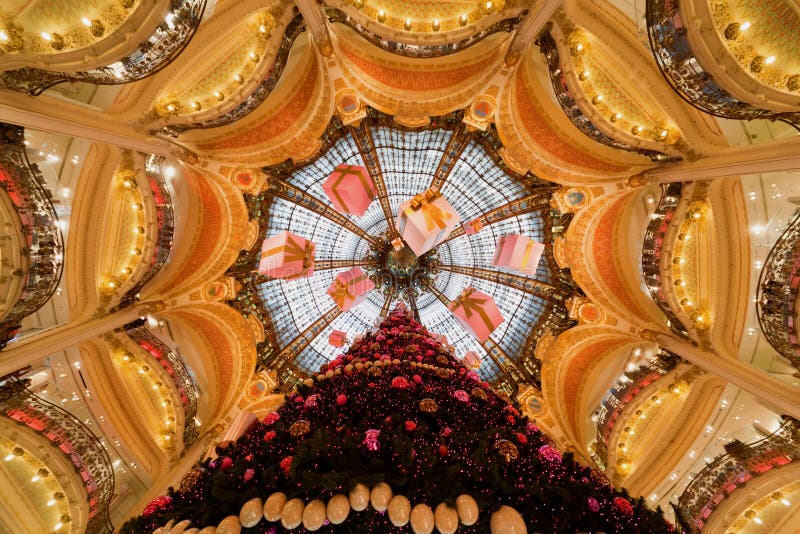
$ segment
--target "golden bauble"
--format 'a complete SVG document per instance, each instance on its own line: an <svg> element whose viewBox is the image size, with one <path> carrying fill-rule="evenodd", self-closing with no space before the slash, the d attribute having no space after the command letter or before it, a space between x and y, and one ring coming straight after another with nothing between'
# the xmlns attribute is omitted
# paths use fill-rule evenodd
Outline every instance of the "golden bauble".
<svg viewBox="0 0 800 534"><path fill-rule="evenodd" d="M435 525L435 521L434 514L430 507L425 504L418 504L411 510L410 521L414 534L431 534Z"/></svg>
<svg viewBox="0 0 800 534"><path fill-rule="evenodd" d="M314 499L304 509L302 516L302 521L304 528L310 531L315 531L321 528L326 518L326 506L324 502L318 499Z"/></svg>
<svg viewBox="0 0 800 534"><path fill-rule="evenodd" d="M297 528L302 522L303 518L304 504L302 500L298 498L295 498L288 501L284 506L281 512L281 523L284 528L289 529Z"/></svg>
<svg viewBox="0 0 800 534"><path fill-rule="evenodd" d="M479 509L477 503L474 498L466 494L461 494L456 500L456 508L460 521L466 526L471 526L477 522L479 515Z"/></svg>
<svg viewBox="0 0 800 534"><path fill-rule="evenodd" d="M263 515L268 521L275 522L279 521L281 518L281 512L287 501L287 496L281 492L275 492L265 502L263 508Z"/></svg>
<svg viewBox="0 0 800 534"><path fill-rule="evenodd" d="M349 492L349 501L352 509L358 512L365 510L369 503L370 497L370 492L366 485L359 483Z"/></svg>
<svg viewBox="0 0 800 534"><path fill-rule="evenodd" d="M330 500L327 505L327 516L332 524L342 524L347 518L350 511L350 503L348 497L343 494L335 494Z"/></svg>
<svg viewBox="0 0 800 534"><path fill-rule="evenodd" d="M169 534L186 534L186 529L190 526L191 522L190 520L182 520L177 523L169 530Z"/></svg>
<svg viewBox="0 0 800 534"><path fill-rule="evenodd" d="M260 498L253 498L246 502L242 507L239 515L239 519L242 526L246 528L250 528L256 525L263 517L263 503Z"/></svg>
<svg viewBox="0 0 800 534"><path fill-rule="evenodd" d="M492 514L490 521L490 526L491 534L527 534L527 529L524 521L520 514L513 508L509 506L504 505Z"/></svg>
<svg viewBox="0 0 800 534"><path fill-rule="evenodd" d="M388 516L393 525L400 527L404 526L409 522L411 511L411 505L409 500L404 496L400 495L396 495L389 501L388 508Z"/></svg>
<svg viewBox="0 0 800 534"><path fill-rule="evenodd" d="M241 524L238 516L231 515L226 517L218 524L215 532L218 534L240 534L241 530Z"/></svg>
<svg viewBox="0 0 800 534"><path fill-rule="evenodd" d="M451 507L444 503L440 503L436 508L434 513L435 527L442 534L454 534L458 528L459 520L456 509Z"/></svg>
<svg viewBox="0 0 800 534"><path fill-rule="evenodd" d="M392 488L385 482L380 482L373 487L370 494L370 503L375 510L379 512L384 512L388 508L388 504L392 497Z"/></svg>

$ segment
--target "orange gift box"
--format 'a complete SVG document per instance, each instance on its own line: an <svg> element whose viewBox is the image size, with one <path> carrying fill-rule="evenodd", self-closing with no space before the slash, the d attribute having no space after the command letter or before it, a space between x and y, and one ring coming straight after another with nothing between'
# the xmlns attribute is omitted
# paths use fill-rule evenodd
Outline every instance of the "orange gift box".
<svg viewBox="0 0 800 534"><path fill-rule="evenodd" d="M402 238L412 251L419 257L443 241L458 224L460 219L459 215L441 194L437 191L430 189L399 205L398 225Z"/></svg>
<svg viewBox="0 0 800 534"><path fill-rule="evenodd" d="M478 232L483 228L483 224L480 218L477 218L463 224L462 227L466 235L470 235L474 234Z"/></svg>
<svg viewBox="0 0 800 534"><path fill-rule="evenodd" d="M356 267L336 275L333 281L327 292L339 308L343 311L347 311L359 304L365 299L367 295L375 286L362 269Z"/></svg>
<svg viewBox="0 0 800 534"><path fill-rule="evenodd" d="M334 347L339 348L343 347L348 341L347 339L347 335L345 332L338 330L333 330L329 336L329 344Z"/></svg>
<svg viewBox="0 0 800 534"><path fill-rule="evenodd" d="M480 368L481 364L481 358L473 351L467 351L464 356L462 362L464 366L468 369L476 369Z"/></svg>
<svg viewBox="0 0 800 534"><path fill-rule="evenodd" d="M545 248L545 245L521 235L515 234L504 236L500 239L492 261L492 265L532 275L535 274L543 252Z"/></svg>
<svg viewBox="0 0 800 534"><path fill-rule="evenodd" d="M338 165L321 187L333 204L337 211L358 216L363 215L377 194L376 188L365 167L348 165Z"/></svg>
<svg viewBox="0 0 800 534"><path fill-rule="evenodd" d="M451 302L448 308L456 317L464 328L474 336L480 342L486 341L490 335L504 320L500 311L492 298L488 295L471 287L467 287L458 298Z"/></svg>
<svg viewBox="0 0 800 534"><path fill-rule="evenodd" d="M314 270L314 262L315 244L308 240L286 230L267 239L263 242L258 272L270 277L290 280L313 275Z"/></svg>

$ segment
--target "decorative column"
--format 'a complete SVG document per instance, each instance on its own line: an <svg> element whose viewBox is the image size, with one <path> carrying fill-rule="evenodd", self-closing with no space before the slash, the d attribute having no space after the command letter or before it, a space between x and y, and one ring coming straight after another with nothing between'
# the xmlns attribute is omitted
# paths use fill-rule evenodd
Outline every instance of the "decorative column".
<svg viewBox="0 0 800 534"><path fill-rule="evenodd" d="M656 342L663 348L672 352L706 371L714 374L751 393L760 399L774 406L780 415L787 414L795 418L800 418L800 389L795 387L733 357L727 357L701 349L684 340L673 335L647 330L642 330L641 337L646 340Z"/></svg>
<svg viewBox="0 0 800 534"><path fill-rule="evenodd" d="M525 17L515 32L514 36L506 54L504 61L507 66L511 66L516 65L520 58L531 43L541 31L556 11L562 4L562 0L546 0L537 6L536 10L532 9Z"/></svg>
<svg viewBox="0 0 800 534"><path fill-rule="evenodd" d="M160 302L144 303L97 318L86 321L71 322L48 330L17 342L10 343L7 348L0 353L0 377L4 376L24 367L36 364L41 358L60 351L79 343L111 331L150 313L163 309L164 305Z"/></svg>

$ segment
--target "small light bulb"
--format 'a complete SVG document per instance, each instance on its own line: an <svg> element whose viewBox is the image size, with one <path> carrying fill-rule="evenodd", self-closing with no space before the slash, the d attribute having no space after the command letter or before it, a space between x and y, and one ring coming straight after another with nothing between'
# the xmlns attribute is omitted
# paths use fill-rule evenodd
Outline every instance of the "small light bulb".
<svg viewBox="0 0 800 534"><path fill-rule="evenodd" d="M5 42L9 41L9 35L4 31L0 30L0 41Z"/></svg>
<svg viewBox="0 0 800 534"><path fill-rule="evenodd" d="M43 40L50 42L48 41L52 41L52 37L49 33L45 32L43 32L40 34Z"/></svg>
<svg viewBox="0 0 800 534"><path fill-rule="evenodd" d="M264 24L260 24L262 25L259 25L259 32L263 34L267 33L267 28Z"/></svg>
<svg viewBox="0 0 800 534"><path fill-rule="evenodd" d="M739 28L741 31L745 31L750 28L751 24L750 22L743 22L739 27Z"/></svg>
<svg viewBox="0 0 800 534"><path fill-rule="evenodd" d="M244 79L240 74L236 74L234 77L234 80L238 83L243 83Z"/></svg>
<svg viewBox="0 0 800 534"><path fill-rule="evenodd" d="M768 56L765 60L765 64L772 64L775 62L776 58L775 56L771 55L772 56Z"/></svg>

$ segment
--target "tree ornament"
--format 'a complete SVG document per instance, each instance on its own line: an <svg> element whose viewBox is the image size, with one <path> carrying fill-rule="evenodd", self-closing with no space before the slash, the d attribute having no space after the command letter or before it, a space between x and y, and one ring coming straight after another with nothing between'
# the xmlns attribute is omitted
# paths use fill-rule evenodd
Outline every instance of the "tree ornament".
<svg viewBox="0 0 800 534"><path fill-rule="evenodd" d="M276 433L273 431L268 431L264 434L263 438L265 442L269 442L273 440L276 436Z"/></svg>
<svg viewBox="0 0 800 534"><path fill-rule="evenodd" d="M393 525L399 527L405 526L409 522L411 511L410 501L404 496L400 495L396 495L389 501L388 508L388 516Z"/></svg>
<svg viewBox="0 0 800 534"><path fill-rule="evenodd" d="M263 505L263 514L266 519L271 522L278 522L281 518L281 513L288 499L284 493L280 492L276 492L269 496Z"/></svg>
<svg viewBox="0 0 800 534"><path fill-rule="evenodd" d="M370 503L375 510L379 512L383 512L387 510L389 502L392 498L392 489L386 482L380 482L373 487L370 493Z"/></svg>
<svg viewBox="0 0 800 534"><path fill-rule="evenodd" d="M440 503L436 508L434 514L435 528L442 534L454 534L458 528L459 520L456 509L452 508L445 503Z"/></svg>
<svg viewBox="0 0 800 534"><path fill-rule="evenodd" d="M308 378L303 381L303 383L304 385L310 388L311 386L312 388L314 384L314 380L312 378Z"/></svg>
<svg viewBox="0 0 800 534"><path fill-rule="evenodd" d="M466 526L471 526L477 522L479 515L479 509L477 503L473 497L466 494L461 494L456 500L456 511L461 522Z"/></svg>
<svg viewBox="0 0 800 534"><path fill-rule="evenodd" d="M240 534L241 530L241 524L238 516L232 515L226 517L218 524L216 529L216 533L223 534Z"/></svg>
<svg viewBox="0 0 800 534"><path fill-rule="evenodd" d="M590 511L595 512L593 513L599 512L600 508L600 505L598 501L593 497L589 497L587 500L587 504Z"/></svg>
<svg viewBox="0 0 800 534"><path fill-rule="evenodd" d="M335 494L329 501L327 505L326 514L331 523L335 525L343 523L348 517L350 510L350 503L347 496L343 494Z"/></svg>
<svg viewBox="0 0 800 534"><path fill-rule="evenodd" d="M284 506L281 512L281 525L287 529L293 529L298 527L302 522L303 518L304 504L302 500L298 498L295 498L288 501Z"/></svg>
<svg viewBox="0 0 800 534"><path fill-rule="evenodd" d="M205 473L206 469L199 466L195 466L185 475L181 481L180 486L180 490L185 492L190 490L197 482L202 476Z"/></svg>
<svg viewBox="0 0 800 534"><path fill-rule="evenodd" d="M291 456L287 456L282 459L280 463L281 470L285 473L284 474L288 475L291 468L293 457Z"/></svg>
<svg viewBox="0 0 800 534"><path fill-rule="evenodd" d="M539 447L538 450L539 454L546 460L553 463L561 463L562 458L560 452L554 447L548 444L546 444Z"/></svg>
<svg viewBox="0 0 800 534"><path fill-rule="evenodd" d="M275 423L280 419L280 415L278 413L272 412L266 415L262 421L262 423L266 426L271 426Z"/></svg>
<svg viewBox="0 0 800 534"><path fill-rule="evenodd" d="M343 394L339 394L336 398L336 404L339 406L344 406L347 402L347 396Z"/></svg>
<svg viewBox="0 0 800 534"><path fill-rule="evenodd" d="M319 395L313 394L308 396L305 401L304 406L307 408L316 408L318 405Z"/></svg>
<svg viewBox="0 0 800 534"><path fill-rule="evenodd" d="M461 402L469 402L470 398L469 394L465 391L460 389L453 392L453 397L457 400Z"/></svg>
<svg viewBox="0 0 800 534"><path fill-rule="evenodd" d="M306 434L310 431L311 427L311 423L306 420L297 420L289 427L289 432L292 437L300 437Z"/></svg>
<svg viewBox="0 0 800 534"><path fill-rule="evenodd" d="M243 480L247 482L248 481L249 481L253 478L255 474L255 470L251 468L247 468L243 474Z"/></svg>
<svg viewBox="0 0 800 534"><path fill-rule="evenodd" d="M381 431L377 429L368 429L365 433L365 437L362 441L361 444L371 451L376 451L380 448L379 437Z"/></svg>
<svg viewBox="0 0 800 534"><path fill-rule="evenodd" d="M367 372L368 376L379 377L382 373L381 369L377 366L372 366Z"/></svg>
<svg viewBox="0 0 800 534"><path fill-rule="evenodd" d="M436 358L436 362L441 365L446 365L448 364L448 360L445 356L440 354Z"/></svg>
<svg viewBox="0 0 800 534"><path fill-rule="evenodd" d="M318 499L313 500L304 508L302 516L302 523L304 528L309 531L316 531L322 527L326 518L326 506L324 502Z"/></svg>
<svg viewBox="0 0 800 534"><path fill-rule="evenodd" d="M437 368L436 371L436 376L441 379L445 379L449 378L450 374L448 369Z"/></svg>
<svg viewBox="0 0 800 534"><path fill-rule="evenodd" d="M515 434L515 438L517 442L521 445L527 445L528 441L527 437L523 434L518 432L516 433Z"/></svg>
<svg viewBox="0 0 800 534"><path fill-rule="evenodd" d="M445 457L448 455L449 451L448 447L444 445L440 445L438 451L440 457Z"/></svg>
<svg viewBox="0 0 800 534"><path fill-rule="evenodd" d="M410 516L410 522L414 534L431 534L435 525L435 520L433 512L430 507L425 504L420 503L413 507Z"/></svg>
<svg viewBox="0 0 800 534"><path fill-rule="evenodd" d="M618 497L613 498L612 505L614 510L624 515L632 516L634 511L632 506L628 500L623 497Z"/></svg>
<svg viewBox="0 0 800 534"><path fill-rule="evenodd" d="M405 423L405 429L410 432L415 430L417 426L415 422L413 421L407 420Z"/></svg>
<svg viewBox="0 0 800 534"><path fill-rule="evenodd" d="M402 376L397 376L392 379L391 384L391 388L404 389L410 386L406 378Z"/></svg>
<svg viewBox="0 0 800 534"><path fill-rule="evenodd" d="M357 512L363 511L369 505L370 492L366 485L359 483L349 492L349 497L350 507Z"/></svg>
<svg viewBox="0 0 800 534"><path fill-rule="evenodd" d="M426 399L421 400L419 406L421 411L427 413L434 413L438 411L438 405L435 400L428 398L424 398Z"/></svg>
<svg viewBox="0 0 800 534"><path fill-rule="evenodd" d="M492 515L490 519L490 529L492 534L527 534L527 529L524 521L521 515L513 508L509 506L503 505L496 511Z"/></svg>
<svg viewBox="0 0 800 534"><path fill-rule="evenodd" d="M507 439L500 439L494 443L493 448L504 460L507 463L518 460L519 452L515 444Z"/></svg>
<svg viewBox="0 0 800 534"><path fill-rule="evenodd" d="M486 393L483 389L479 387L474 387L471 392L471 396L476 399L483 401L487 401L488 397Z"/></svg>
<svg viewBox="0 0 800 534"><path fill-rule="evenodd" d="M263 504L261 498L254 498L247 501L242 507L239 516L239 520L242 526L246 528L251 528L260 522L263 517Z"/></svg>

